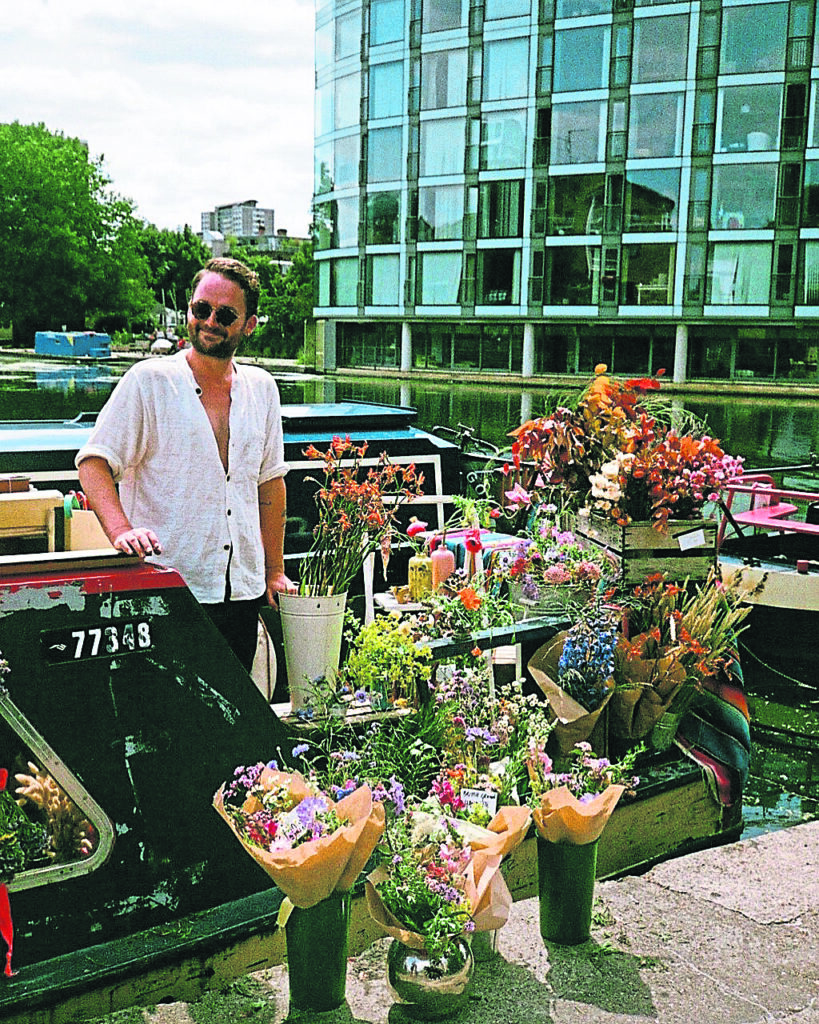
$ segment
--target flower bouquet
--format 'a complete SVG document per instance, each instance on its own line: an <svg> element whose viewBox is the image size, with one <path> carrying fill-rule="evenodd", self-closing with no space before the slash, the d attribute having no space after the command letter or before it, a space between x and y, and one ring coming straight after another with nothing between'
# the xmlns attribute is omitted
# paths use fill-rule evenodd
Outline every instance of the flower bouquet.
<svg viewBox="0 0 819 1024"><path fill-rule="evenodd" d="M614 653L618 637L613 611L591 605L571 629L560 633L536 651L528 663L528 669L546 697L554 722L552 742L559 754L566 755L578 742L589 741L602 750L607 750L607 733L604 715L613 692Z"/></svg>
<svg viewBox="0 0 819 1024"><path fill-rule="evenodd" d="M349 893L384 831L384 806L373 801L371 790L364 785L336 803L300 774L283 772L272 762L237 768L231 781L222 785L214 797L214 806L247 852L287 896L279 918L286 928L291 1002L298 1009L329 1010L343 1003L345 991L347 938L349 926Z"/></svg>
<svg viewBox="0 0 819 1024"><path fill-rule="evenodd" d="M639 779L632 775L637 751L630 752L619 764L613 764L606 758L597 758L588 743L578 743L569 754L569 763L565 771L558 772L542 745L535 741L531 744L528 762L532 812L537 832L541 936L544 940L576 945L589 937L597 854L597 842L621 796L638 785Z"/></svg>

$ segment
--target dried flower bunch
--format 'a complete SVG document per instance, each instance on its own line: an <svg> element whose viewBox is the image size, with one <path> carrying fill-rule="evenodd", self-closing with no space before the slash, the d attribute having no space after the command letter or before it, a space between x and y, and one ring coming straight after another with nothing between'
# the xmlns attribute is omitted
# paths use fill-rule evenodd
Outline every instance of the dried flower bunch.
<svg viewBox="0 0 819 1024"><path fill-rule="evenodd" d="M365 470L366 442L357 446L348 438L334 437L329 448L323 453L311 445L303 452L307 458L323 462L323 480L319 481L315 499L318 511L318 522L313 532L313 543L301 566L300 593L314 596L344 594L369 553L380 549L387 559L399 507L422 494L423 474L418 474L413 464L396 467L384 452Z"/></svg>

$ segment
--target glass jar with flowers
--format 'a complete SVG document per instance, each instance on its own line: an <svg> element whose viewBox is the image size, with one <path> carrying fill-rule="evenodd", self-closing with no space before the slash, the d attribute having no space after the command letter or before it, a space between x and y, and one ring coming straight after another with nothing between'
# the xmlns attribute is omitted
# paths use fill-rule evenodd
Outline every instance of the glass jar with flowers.
<svg viewBox="0 0 819 1024"><path fill-rule="evenodd" d="M543 940L573 945L589 939L598 841L614 808L624 793L632 792L640 782L633 772L638 749L629 752L619 763L612 764L606 757L597 757L588 743L577 743L569 753L564 771L557 771L542 742L532 736L527 763L530 783L530 803L537 833L540 929Z"/></svg>
<svg viewBox="0 0 819 1024"><path fill-rule="evenodd" d="M334 437L329 448L323 453L311 445L303 452L307 458L323 463L323 479L312 481L318 484L315 498L318 514L311 547L301 561L298 595L280 594L279 604L288 681L293 711L305 704L304 682L318 677L333 678L338 670L347 589L369 555L378 550L387 558L399 507L422 493L423 476L416 472L414 465L395 466L384 452L374 460L366 459L368 444L355 445L349 438Z"/></svg>

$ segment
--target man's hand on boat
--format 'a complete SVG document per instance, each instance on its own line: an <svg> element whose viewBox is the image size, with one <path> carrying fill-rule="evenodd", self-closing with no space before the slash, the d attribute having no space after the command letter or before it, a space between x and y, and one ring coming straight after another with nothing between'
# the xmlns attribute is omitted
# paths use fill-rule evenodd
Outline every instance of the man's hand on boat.
<svg viewBox="0 0 819 1024"><path fill-rule="evenodd" d="M147 528L130 528L116 535L112 542L113 547L127 554L136 555L143 558L148 556L161 554L162 548L160 541L154 532Z"/></svg>

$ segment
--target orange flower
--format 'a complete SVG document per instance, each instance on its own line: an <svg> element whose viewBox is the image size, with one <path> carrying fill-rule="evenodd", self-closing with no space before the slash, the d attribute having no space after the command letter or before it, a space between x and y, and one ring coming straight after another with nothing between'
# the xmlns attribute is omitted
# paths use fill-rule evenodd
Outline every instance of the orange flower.
<svg viewBox="0 0 819 1024"><path fill-rule="evenodd" d="M473 611L481 607L482 599L472 587L467 587L460 590L457 595L466 610Z"/></svg>

